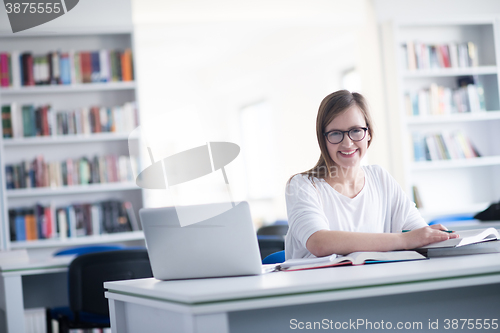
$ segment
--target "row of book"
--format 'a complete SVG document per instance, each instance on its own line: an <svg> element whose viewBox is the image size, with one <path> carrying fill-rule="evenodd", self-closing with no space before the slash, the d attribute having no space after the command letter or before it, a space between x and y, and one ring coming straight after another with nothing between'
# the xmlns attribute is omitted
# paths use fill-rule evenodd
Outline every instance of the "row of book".
<svg viewBox="0 0 500 333"><path fill-rule="evenodd" d="M103 49L95 51L83 51L53 52L35 55L30 52L24 52L0 53L0 87L47 85L65 85L86 83L134 81L132 53L130 49L120 50L109 50ZM15 75L19 75L17 83Z"/></svg>
<svg viewBox="0 0 500 333"><path fill-rule="evenodd" d="M38 204L33 207L26 207L9 209L8 213L9 217L10 237L11 241L24 241L44 239L63 239L93 235L108 234L112 233L133 231L141 229L139 224L136 218L132 203L128 201L110 200L92 203L84 203L74 204L62 207L55 207L53 204L49 205L44 205Z"/></svg>
<svg viewBox="0 0 500 333"><path fill-rule="evenodd" d="M478 67L478 47L472 42L457 43L453 42L445 44L428 44L417 41L409 41L402 45L403 56L406 66L405 68L409 70L426 69L455 68L474 67Z"/></svg>
<svg viewBox="0 0 500 333"><path fill-rule="evenodd" d="M46 162L41 155L36 157L33 161L23 161L17 164L9 164L5 166L6 180L6 189L13 189L46 187L57 188L63 186L94 184L120 182L127 182L134 181L133 170L137 170L137 160L128 156L107 155L103 156L95 156L92 158L83 157L78 159L67 159L62 161Z"/></svg>
<svg viewBox="0 0 500 333"><path fill-rule="evenodd" d="M416 91L405 93L405 107L407 115L412 116L441 115L446 115L456 113L479 112L486 111L483 86L471 84L455 89L438 85L434 83L427 89L423 89Z"/></svg>
<svg viewBox="0 0 500 333"><path fill-rule="evenodd" d="M481 156L476 148L462 131L457 131L453 132L430 133L414 132L412 136L414 159L415 162L426 161L453 160L475 158Z"/></svg>
<svg viewBox="0 0 500 333"><path fill-rule="evenodd" d="M49 105L42 105L26 104L20 105L16 103L1 105L2 117L3 138L15 138L39 136L102 133L108 132L121 133L129 133L137 127L138 123L138 114L135 102L130 102L123 105L111 107L97 106L85 107L69 111L56 111Z"/></svg>

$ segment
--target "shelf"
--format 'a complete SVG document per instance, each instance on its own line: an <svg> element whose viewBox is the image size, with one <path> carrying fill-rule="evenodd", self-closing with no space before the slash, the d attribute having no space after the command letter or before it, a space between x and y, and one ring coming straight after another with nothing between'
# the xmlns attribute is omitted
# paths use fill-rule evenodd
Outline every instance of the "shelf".
<svg viewBox="0 0 500 333"><path fill-rule="evenodd" d="M412 171L424 171L445 169L458 168L476 167L489 166L500 165L500 156L485 156L487 157L482 157L467 159L443 160L438 161L434 161L414 162L412 166Z"/></svg>
<svg viewBox="0 0 500 333"><path fill-rule="evenodd" d="M478 67L452 68L441 68L420 70L416 70L412 71L406 70L402 73L404 78L417 78L438 77L461 76L476 75L480 75L497 74L497 66L482 66Z"/></svg>
<svg viewBox="0 0 500 333"><path fill-rule="evenodd" d="M496 120L500 120L500 111L481 111L483 112L469 113L459 113L447 115L439 115L417 116L407 116L406 121L407 125L419 125L423 124L444 123L456 123L460 122L481 121Z"/></svg>
<svg viewBox="0 0 500 333"><path fill-rule="evenodd" d="M98 192L120 191L129 190L135 190L140 189L134 182L118 182L116 183L94 184L82 185L66 186L57 188L43 187L39 188L17 189L7 189L7 198L13 198L45 196L51 196L73 194L80 194Z"/></svg>
<svg viewBox="0 0 500 333"><path fill-rule="evenodd" d="M94 134L82 135L67 135L47 136L31 137L11 139L3 139L4 146L9 147L41 145L61 144L82 143L114 141L123 141L129 139L129 134L125 133L92 133Z"/></svg>
<svg viewBox="0 0 500 333"><path fill-rule="evenodd" d="M71 247L81 245L104 243L121 242L128 241L143 240L144 236L143 231L134 231L130 232L127 232L89 236L68 238L64 240L57 239L46 239L27 241L11 241L11 249L35 248L66 247Z"/></svg>
<svg viewBox="0 0 500 333"><path fill-rule="evenodd" d="M129 34L133 32L133 26L117 26L115 27L87 27L83 29L79 28L68 28L63 31L59 31L39 29L36 31L29 30L25 31L21 31L14 34L10 32L5 33L5 32L0 33L0 38L16 39L20 37L45 37L53 37L57 38L67 36L95 35L106 35L125 34Z"/></svg>
<svg viewBox="0 0 500 333"><path fill-rule="evenodd" d="M27 95L37 93L67 93L80 92L103 91L134 90L136 87L135 81L127 81L126 82L92 83L82 84L60 85L31 86L0 88L0 95L22 95L26 94Z"/></svg>

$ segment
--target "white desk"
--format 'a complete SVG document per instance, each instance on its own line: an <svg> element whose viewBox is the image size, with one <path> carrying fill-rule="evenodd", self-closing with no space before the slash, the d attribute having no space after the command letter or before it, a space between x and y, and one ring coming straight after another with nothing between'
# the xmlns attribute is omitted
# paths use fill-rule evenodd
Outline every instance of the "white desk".
<svg viewBox="0 0 500 333"><path fill-rule="evenodd" d="M259 276L169 281L160 281L153 278L127 281L105 282L106 296L109 300L112 331L116 333L177 332L284 332L301 330L291 328L291 318L305 323L326 319L341 323L359 319L395 323L422 322L424 333L430 321L438 319L439 331L443 330L444 319L496 319L500 323L500 254L440 258L419 261L340 267L303 271L270 273Z"/></svg>
<svg viewBox="0 0 500 333"><path fill-rule="evenodd" d="M24 308L44 306L42 307L61 306L68 304L67 283L67 272L69 264L74 257L72 256L61 256L39 260L31 260L27 262L4 264L0 264L0 307L4 312L4 316L1 317L0 324L0 332L19 333L25 332Z"/></svg>

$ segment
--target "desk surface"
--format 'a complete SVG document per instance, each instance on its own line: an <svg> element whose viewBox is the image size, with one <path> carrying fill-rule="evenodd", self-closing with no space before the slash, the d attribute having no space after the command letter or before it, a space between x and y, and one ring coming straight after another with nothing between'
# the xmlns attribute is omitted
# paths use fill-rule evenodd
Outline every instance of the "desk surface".
<svg viewBox="0 0 500 333"><path fill-rule="evenodd" d="M14 275L22 275L39 274L40 272L57 271L67 271L68 267L71 262L75 257L74 255L62 255L64 256L59 256L43 258L31 258L27 261L12 262L6 263L0 263L0 272L3 276Z"/></svg>
<svg viewBox="0 0 500 333"><path fill-rule="evenodd" d="M267 297L306 294L329 291L357 290L368 287L403 285L415 284L421 282L426 283L436 281L452 284L453 280L462 280L470 278L481 278L483 284L500 282L500 253L464 256L404 262L337 267L311 270L287 272L276 272L255 276L163 281L152 278L126 281L107 282L103 285L111 292L115 293L189 305L204 304L225 301L246 300Z"/></svg>

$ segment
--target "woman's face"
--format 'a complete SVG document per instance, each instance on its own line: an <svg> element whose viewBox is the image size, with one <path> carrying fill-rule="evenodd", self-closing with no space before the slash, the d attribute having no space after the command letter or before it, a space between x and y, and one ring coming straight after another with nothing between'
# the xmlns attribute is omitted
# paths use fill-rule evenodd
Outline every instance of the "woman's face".
<svg viewBox="0 0 500 333"><path fill-rule="evenodd" d="M349 138L348 133L344 133L344 136L342 142L335 144L331 144L325 137L326 143L330 158L332 159L334 163L342 167L346 168L359 166L361 160L364 156L368 148L368 142L371 138L367 130L365 137L360 141L353 141ZM346 131L356 128L368 127L361 111L357 105L355 105L350 108L332 120L327 126L325 130L325 133L333 130Z"/></svg>

